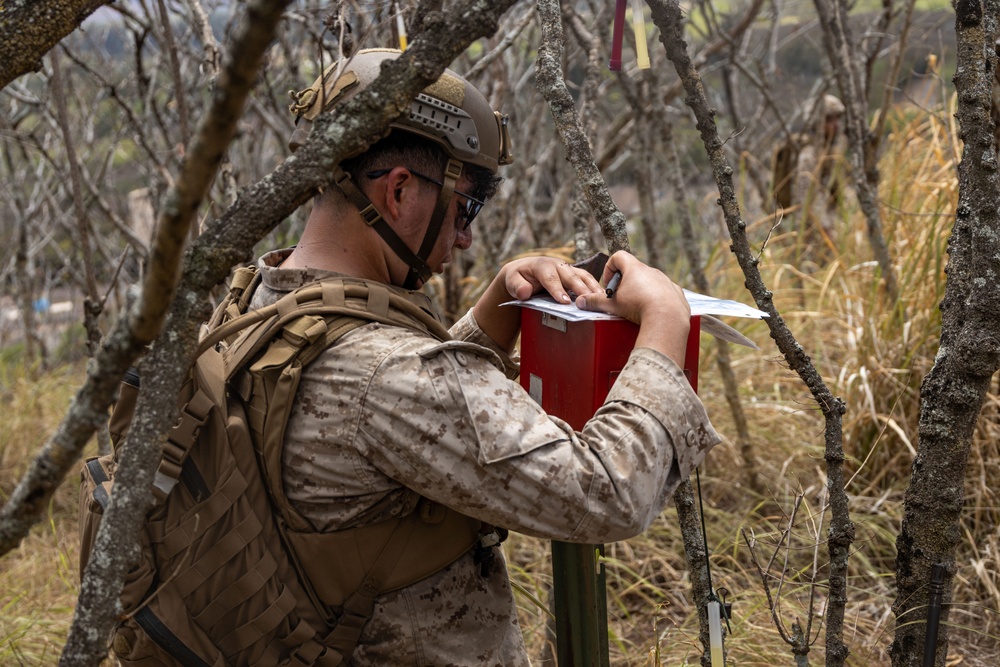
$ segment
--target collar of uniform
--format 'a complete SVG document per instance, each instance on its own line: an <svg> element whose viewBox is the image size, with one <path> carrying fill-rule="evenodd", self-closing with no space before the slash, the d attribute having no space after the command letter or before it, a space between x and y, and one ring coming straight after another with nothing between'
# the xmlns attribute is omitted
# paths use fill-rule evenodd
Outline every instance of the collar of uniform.
<svg viewBox="0 0 1000 667"><path fill-rule="evenodd" d="M262 256L258 263L261 274L262 283L270 289L280 292L290 292L304 285L333 277L343 277L342 274L320 269L310 268L281 268L281 263L285 261L292 252L293 247L269 252Z"/></svg>

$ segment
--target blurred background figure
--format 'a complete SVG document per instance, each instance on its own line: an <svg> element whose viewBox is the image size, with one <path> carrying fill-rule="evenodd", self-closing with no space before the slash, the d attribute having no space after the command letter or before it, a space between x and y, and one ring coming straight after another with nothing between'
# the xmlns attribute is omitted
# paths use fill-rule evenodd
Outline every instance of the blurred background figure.
<svg viewBox="0 0 1000 667"><path fill-rule="evenodd" d="M772 162L773 185L772 190L777 205L786 209L795 206L800 213L800 233L804 241L805 257L820 263L834 248L836 212L844 190L847 165L844 159L846 143L841 124L845 109L843 104L835 95L825 94L815 99L806 113L806 130L792 135L787 142L776 149Z"/></svg>

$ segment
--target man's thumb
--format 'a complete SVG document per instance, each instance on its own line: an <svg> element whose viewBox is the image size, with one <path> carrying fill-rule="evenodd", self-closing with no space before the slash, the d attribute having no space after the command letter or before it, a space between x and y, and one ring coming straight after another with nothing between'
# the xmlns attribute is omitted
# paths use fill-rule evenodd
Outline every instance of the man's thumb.
<svg viewBox="0 0 1000 667"><path fill-rule="evenodd" d="M604 292L596 292L590 294L578 296L576 300L576 306L583 310L609 312L607 301L610 301Z"/></svg>

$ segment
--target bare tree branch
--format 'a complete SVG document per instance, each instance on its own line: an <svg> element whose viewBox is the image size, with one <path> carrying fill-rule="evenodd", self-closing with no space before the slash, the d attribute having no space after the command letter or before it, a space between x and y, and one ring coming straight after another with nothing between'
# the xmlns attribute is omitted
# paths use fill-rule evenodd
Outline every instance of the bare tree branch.
<svg viewBox="0 0 1000 667"><path fill-rule="evenodd" d="M537 86L549 105L568 158L576 173L580 185L604 235L610 252L630 249L625 226L625 217L612 200L603 177L596 165L589 140L580 124L576 111L576 106L566 86L561 70L564 43L559 4L557 0L539 0L538 7L543 36L536 64L536 78Z"/></svg>
<svg viewBox="0 0 1000 667"><path fill-rule="evenodd" d="M894 304L898 302L899 292L896 274L882 228L878 197L877 144L870 139L866 120L868 107L859 61L862 55L853 40L847 20L847 3L843 0L813 0L823 28L823 37L829 59L834 72L846 111L846 131L851 147L854 180L857 197L868 224L869 241L881 271L889 301Z"/></svg>
<svg viewBox="0 0 1000 667"><path fill-rule="evenodd" d="M506 33L501 42L492 49L476 62L474 66L464 75L468 79L473 79L481 74L486 68L506 51L514 42L528 25L534 20L535 14L535 7L528 7L510 31Z"/></svg>
<svg viewBox="0 0 1000 667"><path fill-rule="evenodd" d="M203 66L207 75L214 79L219 71L221 63L221 53L213 32L210 21L200 0L185 0L191 12L194 24L205 53L203 61Z"/></svg>
<svg viewBox="0 0 1000 667"><path fill-rule="evenodd" d="M825 418L827 481L831 500L832 516L829 540L830 558L830 599L826 647L828 666L843 665L849 651L843 641L843 623L847 597L847 565L850 546L854 538L854 526L849 517L843 470L844 458L843 447L842 416L847 407L831 393L808 356L789 330L774 305L771 292L767 290L753 257L745 231L746 224L741 218L733 184L733 168L728 164L713 116L715 111L709 107L699 73L688 55L683 33L681 10L676 0L650 0L652 19L661 32L660 39L684 86L687 105L693 110L720 194L719 202L733 243L731 247L746 277L746 284L759 308L770 314L767 323L773 339L789 364L811 391Z"/></svg>
<svg viewBox="0 0 1000 667"><path fill-rule="evenodd" d="M185 91L183 83L178 52L170 17L165 0L156 0L161 26L165 50L168 58L169 66L177 108L179 132L179 143L182 148L186 143L190 135L188 120L188 109Z"/></svg>
<svg viewBox="0 0 1000 667"><path fill-rule="evenodd" d="M213 177L220 156L233 135L243 104L271 34L252 34L239 46L245 49L228 64L226 76L232 81L232 93L215 97L213 113L209 113L193 145L175 190L169 195L159 222L150 257L150 265L140 300L122 316L97 353L87 379L77 394L67 416L23 477L0 514L0 556L16 546L44 510L49 499L97 426L103 422L119 379L141 349L159 334L176 285L181 252L190 222ZM272 19L276 22L283 5L279 5L276 13L265 4L251 5L250 11L260 12L263 20Z"/></svg>
<svg viewBox="0 0 1000 667"><path fill-rule="evenodd" d="M661 130L665 146L666 178L674 197L682 243L696 289L707 295L710 291L710 286L698 246L694 225L688 206L680 163L673 138L672 125L664 120ZM724 393L730 408L737 434L737 444L743 459L743 467L748 486L754 493L763 494L763 489L758 476L756 458L749 431L748 420L740 402L738 384L732 366L729 345L726 341L716 338L717 365L723 380Z"/></svg>
<svg viewBox="0 0 1000 667"><path fill-rule="evenodd" d="M90 223L83 200L82 182L73 133L70 127L66 101L67 95L63 84L58 49L49 56L52 69L51 87L57 113L56 120L62 133L70 179L73 204L76 217L77 248L84 270L86 296L84 303L84 322L87 333L88 349L91 355L95 353L100 343L101 333L97 322L100 312L100 300L98 294L91 247L91 236ZM108 444L101 442L100 446L102 451L107 449Z"/></svg>

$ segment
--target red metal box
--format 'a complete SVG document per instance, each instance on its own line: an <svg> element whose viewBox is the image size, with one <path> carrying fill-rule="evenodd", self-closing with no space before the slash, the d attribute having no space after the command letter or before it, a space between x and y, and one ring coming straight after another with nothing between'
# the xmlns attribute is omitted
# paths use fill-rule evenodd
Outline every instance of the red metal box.
<svg viewBox="0 0 1000 667"><path fill-rule="evenodd" d="M530 308L521 308L521 384L547 413L565 420L576 430L580 430L604 402L615 380L626 363L635 344L639 326L625 320L592 320L573 322ZM685 359L685 373L696 392L699 343L700 317L692 317Z"/></svg>

